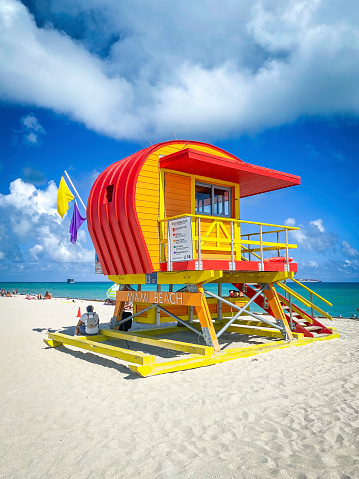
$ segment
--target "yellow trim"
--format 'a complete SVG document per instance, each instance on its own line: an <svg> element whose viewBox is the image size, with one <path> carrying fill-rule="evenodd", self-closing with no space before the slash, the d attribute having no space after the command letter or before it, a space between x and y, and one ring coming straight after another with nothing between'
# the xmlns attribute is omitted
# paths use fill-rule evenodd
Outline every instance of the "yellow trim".
<svg viewBox="0 0 359 479"><path fill-rule="evenodd" d="M157 284L192 284L214 282L221 279L223 275L223 271L206 270L202 271L191 271L157 272ZM146 284L146 274L134 274L130 275L108 275L109 280L117 284Z"/></svg>

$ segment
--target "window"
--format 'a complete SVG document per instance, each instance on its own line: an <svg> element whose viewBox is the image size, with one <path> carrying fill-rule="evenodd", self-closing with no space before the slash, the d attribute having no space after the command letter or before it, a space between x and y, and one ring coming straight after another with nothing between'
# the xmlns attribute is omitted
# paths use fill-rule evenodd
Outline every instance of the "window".
<svg viewBox="0 0 359 479"><path fill-rule="evenodd" d="M113 184L108 186L107 185L106 189L104 201L104 204L107 204L112 202L113 190L114 186Z"/></svg>
<svg viewBox="0 0 359 479"><path fill-rule="evenodd" d="M202 214L216 216L231 216L231 189L214 185L196 182L195 189L195 212L198 214Z"/></svg>

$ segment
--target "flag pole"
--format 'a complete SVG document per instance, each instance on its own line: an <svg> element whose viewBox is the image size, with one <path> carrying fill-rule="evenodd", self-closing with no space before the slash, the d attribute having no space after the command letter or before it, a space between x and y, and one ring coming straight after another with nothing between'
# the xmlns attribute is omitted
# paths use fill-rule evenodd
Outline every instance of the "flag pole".
<svg viewBox="0 0 359 479"><path fill-rule="evenodd" d="M67 172L66 171L65 169L64 172L66 175L74 191L81 203L85 210L86 213L86 207L83 202L80 196L71 180Z"/></svg>

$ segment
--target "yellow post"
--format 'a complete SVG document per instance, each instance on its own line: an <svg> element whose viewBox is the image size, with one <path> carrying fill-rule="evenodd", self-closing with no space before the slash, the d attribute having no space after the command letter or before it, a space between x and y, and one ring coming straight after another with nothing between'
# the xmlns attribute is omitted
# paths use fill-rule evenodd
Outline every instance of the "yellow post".
<svg viewBox="0 0 359 479"><path fill-rule="evenodd" d="M206 298L203 289L202 283L197 284L198 291L201 293L201 306L195 306L198 318L200 322L201 326L202 332L204 336L207 346L213 347L215 352L221 351L218 342L218 341L211 317Z"/></svg>
<svg viewBox="0 0 359 479"><path fill-rule="evenodd" d="M263 291L264 294L272 310L275 319L282 322L287 334L289 341L293 340L293 336L282 308L276 291L274 287L273 283L268 283L269 289Z"/></svg>

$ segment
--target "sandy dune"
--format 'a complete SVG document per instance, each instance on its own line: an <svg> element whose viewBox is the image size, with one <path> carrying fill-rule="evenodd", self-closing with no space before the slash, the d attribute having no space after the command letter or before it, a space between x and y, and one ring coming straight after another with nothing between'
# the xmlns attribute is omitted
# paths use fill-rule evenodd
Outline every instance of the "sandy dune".
<svg viewBox="0 0 359 479"><path fill-rule="evenodd" d="M359 479L359 321L344 319L332 321L341 334L341 338L272 352L247 359L241 359L209 367L143 379L133 375L120 362L68 347L56 349L49 348L42 342L48 331L76 325L78 306L84 313L87 302L55 299L48 301L29 301L20 296L15 298L0 298L0 319L2 328L0 372L1 377L0 400L2 412L0 422L0 478L122 478L126 479L139 478L238 478ZM108 322L113 312L113 307L93 302L102 322Z"/></svg>

